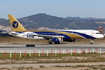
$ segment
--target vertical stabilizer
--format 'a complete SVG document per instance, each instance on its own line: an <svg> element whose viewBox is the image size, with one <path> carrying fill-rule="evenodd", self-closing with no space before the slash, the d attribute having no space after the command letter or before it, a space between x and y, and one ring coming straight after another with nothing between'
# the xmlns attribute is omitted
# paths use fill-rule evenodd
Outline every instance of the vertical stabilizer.
<svg viewBox="0 0 105 70"><path fill-rule="evenodd" d="M8 15L9 20L12 27L12 30L15 31L25 31L26 30L20 23L13 15Z"/></svg>

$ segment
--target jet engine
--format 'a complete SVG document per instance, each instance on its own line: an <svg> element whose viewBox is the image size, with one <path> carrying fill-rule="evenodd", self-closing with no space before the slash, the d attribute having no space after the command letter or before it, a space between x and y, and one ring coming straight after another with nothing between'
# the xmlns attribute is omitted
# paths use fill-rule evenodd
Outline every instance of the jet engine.
<svg viewBox="0 0 105 70"><path fill-rule="evenodd" d="M53 39L52 37L52 42L56 43L54 44L59 44L60 43L60 39L55 37Z"/></svg>

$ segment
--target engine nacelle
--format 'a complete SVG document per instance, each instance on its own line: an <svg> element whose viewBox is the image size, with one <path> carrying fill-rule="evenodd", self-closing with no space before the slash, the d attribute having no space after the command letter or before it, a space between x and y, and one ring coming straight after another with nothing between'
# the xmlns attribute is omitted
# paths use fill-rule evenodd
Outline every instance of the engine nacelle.
<svg viewBox="0 0 105 70"><path fill-rule="evenodd" d="M59 39L54 37L53 39L52 37L52 42L56 43L54 44L59 44L60 42L60 40Z"/></svg>

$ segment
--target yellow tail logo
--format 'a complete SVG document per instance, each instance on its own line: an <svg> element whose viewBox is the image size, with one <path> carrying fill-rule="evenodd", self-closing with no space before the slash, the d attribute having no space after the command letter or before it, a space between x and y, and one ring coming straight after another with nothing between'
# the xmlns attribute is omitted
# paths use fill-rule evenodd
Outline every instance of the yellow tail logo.
<svg viewBox="0 0 105 70"><path fill-rule="evenodd" d="M25 31L26 30L20 23L13 15L8 15L9 20L12 27L12 30L15 31Z"/></svg>

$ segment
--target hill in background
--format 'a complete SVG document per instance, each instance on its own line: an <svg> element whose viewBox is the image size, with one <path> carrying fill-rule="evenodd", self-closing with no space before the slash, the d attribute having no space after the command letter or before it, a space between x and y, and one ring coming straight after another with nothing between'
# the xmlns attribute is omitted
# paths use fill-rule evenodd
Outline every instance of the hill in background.
<svg viewBox="0 0 105 70"><path fill-rule="evenodd" d="M34 15L33 15L21 18L18 19L23 25L26 29L33 29L31 30L37 29L41 27L44 27L54 29L96 29L97 30L99 26L101 26L105 27L105 19L101 18L87 18L73 17L67 17L65 18L53 16L42 13ZM7 30L10 28L9 21L5 19L0 19L0 26L4 26L5 27L1 29L3 29L7 27L8 29Z"/></svg>

